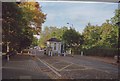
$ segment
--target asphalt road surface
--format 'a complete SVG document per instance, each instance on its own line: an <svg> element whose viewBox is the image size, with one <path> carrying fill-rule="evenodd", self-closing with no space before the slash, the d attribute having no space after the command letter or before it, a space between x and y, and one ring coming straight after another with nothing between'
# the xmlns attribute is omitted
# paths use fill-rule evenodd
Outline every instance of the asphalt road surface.
<svg viewBox="0 0 120 81"><path fill-rule="evenodd" d="M32 53L31 51L30 55L17 55L10 58L10 61L4 62L3 60L2 74L2 78L5 79L118 79L118 67L119 66L106 63L83 56L75 55L74 57L66 56L50 56L44 55L44 51L42 50L33 50L31 49ZM33 55L35 56L31 56L31 52Z"/></svg>

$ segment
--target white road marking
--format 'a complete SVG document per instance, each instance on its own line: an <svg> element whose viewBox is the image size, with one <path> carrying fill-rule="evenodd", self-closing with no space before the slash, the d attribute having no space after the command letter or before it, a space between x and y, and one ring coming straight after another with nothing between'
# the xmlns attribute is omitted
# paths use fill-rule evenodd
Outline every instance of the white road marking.
<svg viewBox="0 0 120 81"><path fill-rule="evenodd" d="M44 62L57 71L61 71L50 64L45 61Z"/></svg>
<svg viewBox="0 0 120 81"><path fill-rule="evenodd" d="M72 65L72 63L66 66L59 70L61 71L66 68Z"/></svg>
<svg viewBox="0 0 120 81"><path fill-rule="evenodd" d="M43 63L45 65L57 75L60 77L61 77L61 75L51 67L49 67L51 66L47 64L49 63L47 63L44 61L43 61L37 57L37 59Z"/></svg>
<svg viewBox="0 0 120 81"><path fill-rule="evenodd" d="M68 71L72 71L81 70L94 69L90 67L88 68L87 66L83 66L76 64L72 62L70 62L63 60L65 61L61 61L58 63L63 62L69 63L69 65L67 65L61 69L58 69L53 66L45 61L42 60L42 61L52 68L57 71L63 71L61 70ZM70 66L71 65L76 65L82 67L86 67L83 69L71 69L63 70L66 68ZM38 57L38 59L39 59L39 58Z"/></svg>
<svg viewBox="0 0 120 81"><path fill-rule="evenodd" d="M110 72L106 70L96 69L98 68L93 68L93 69L104 72L110 74Z"/></svg>
<svg viewBox="0 0 120 81"><path fill-rule="evenodd" d="M61 60L64 62L70 63L81 67L85 67L85 69L93 69L93 68L88 66L82 65L77 64L69 61L69 62L65 60Z"/></svg>
<svg viewBox="0 0 120 81"><path fill-rule="evenodd" d="M62 71L75 71L78 70L76 71L81 70L88 70L88 68L84 68L86 69L67 69Z"/></svg>

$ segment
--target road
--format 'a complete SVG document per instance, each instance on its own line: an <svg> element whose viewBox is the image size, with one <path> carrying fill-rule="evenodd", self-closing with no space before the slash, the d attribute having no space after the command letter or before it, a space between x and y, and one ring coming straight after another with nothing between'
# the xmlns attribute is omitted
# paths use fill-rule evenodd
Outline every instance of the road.
<svg viewBox="0 0 120 81"><path fill-rule="evenodd" d="M118 79L118 66L116 65L109 64L101 61L89 58L88 58L84 56L75 55L74 57L66 56L48 56L44 55L44 51L36 50L32 50L31 48L32 54L34 54L34 58L33 56L25 55L17 55L13 57L11 57L9 62L6 62L4 63L2 71L3 71L3 79L10 79L14 78L21 79L27 78L28 79Z"/></svg>
<svg viewBox="0 0 120 81"><path fill-rule="evenodd" d="M68 78L75 79L117 79L118 77L118 66L116 65L111 64L107 63L97 60L89 58L85 56L75 55L74 57L68 56L55 56L49 57L51 56L45 56L41 54L43 54L42 51L38 53L37 52L37 57L46 63L50 66L61 75L62 75L62 76L58 78L63 78L70 79Z"/></svg>

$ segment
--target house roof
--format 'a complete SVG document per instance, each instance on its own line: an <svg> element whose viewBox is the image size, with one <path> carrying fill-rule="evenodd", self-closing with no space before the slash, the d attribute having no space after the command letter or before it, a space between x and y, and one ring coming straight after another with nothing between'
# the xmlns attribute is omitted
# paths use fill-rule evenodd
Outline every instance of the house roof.
<svg viewBox="0 0 120 81"><path fill-rule="evenodd" d="M48 40L46 41L55 42L61 42L59 39L55 38L51 38Z"/></svg>

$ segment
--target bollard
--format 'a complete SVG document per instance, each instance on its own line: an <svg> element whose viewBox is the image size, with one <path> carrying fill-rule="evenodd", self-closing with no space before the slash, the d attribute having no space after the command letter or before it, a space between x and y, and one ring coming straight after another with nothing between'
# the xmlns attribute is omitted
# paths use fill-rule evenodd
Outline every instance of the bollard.
<svg viewBox="0 0 120 81"><path fill-rule="evenodd" d="M28 50L28 55L30 53Z"/></svg>
<svg viewBox="0 0 120 81"><path fill-rule="evenodd" d="M83 51L81 51L81 56L83 56Z"/></svg>
<svg viewBox="0 0 120 81"><path fill-rule="evenodd" d="M60 53L58 53L58 56L60 56Z"/></svg>
<svg viewBox="0 0 120 81"><path fill-rule="evenodd" d="M48 56L50 56L50 50L48 53Z"/></svg>
<svg viewBox="0 0 120 81"><path fill-rule="evenodd" d="M64 55L65 56L66 56L65 52Z"/></svg>
<svg viewBox="0 0 120 81"><path fill-rule="evenodd" d="M7 61L9 61L9 55L7 55Z"/></svg>

